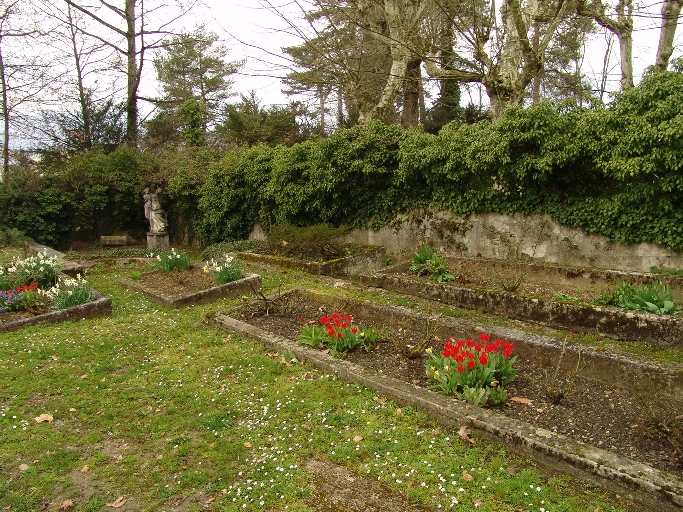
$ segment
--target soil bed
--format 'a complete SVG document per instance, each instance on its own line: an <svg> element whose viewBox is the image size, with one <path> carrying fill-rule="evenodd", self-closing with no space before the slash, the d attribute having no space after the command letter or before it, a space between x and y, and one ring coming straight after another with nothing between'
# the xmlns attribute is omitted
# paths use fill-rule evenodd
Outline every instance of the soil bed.
<svg viewBox="0 0 683 512"><path fill-rule="evenodd" d="M145 288L169 297L179 297L189 295L216 286L213 277L201 268L193 268L187 271L173 271L167 274L159 271L142 273L139 279L135 281Z"/></svg>
<svg viewBox="0 0 683 512"><path fill-rule="evenodd" d="M647 396L602 382L584 378L578 373L556 372L553 361L520 359L516 361L517 377L508 386L508 402L504 407L494 409L502 414L618 454L683 478L683 458L671 441L657 433L654 419L657 411L680 411L680 406L665 396ZM379 342L371 352L359 350L347 354L345 358L354 363L404 381L428 388L430 384L425 375L424 358L411 359L405 355L424 338L425 334L391 319L379 322L369 317L363 318L363 310L354 311L353 304L348 304L343 311L354 316L356 323L364 328L373 328L383 332ZM228 314L249 324L294 340L302 330L302 319L316 322L321 315L336 312L330 305L307 301L302 296L278 303L272 302L266 315L264 302L246 304ZM443 337L441 341L430 341L429 346L438 351L443 350ZM530 400L529 404L516 402L512 396ZM474 338L479 333L473 332L468 336Z"/></svg>
<svg viewBox="0 0 683 512"><path fill-rule="evenodd" d="M559 300L558 292L577 299L588 304L596 300L602 292L624 281L637 285L655 281L661 281L670 285L675 300L683 300L683 278L662 274L648 274L586 268L521 263L487 259L471 258L448 258L449 270L457 279L451 283L456 286L482 289L501 292L513 292L520 295ZM428 277L418 277L408 270L409 261L387 268L382 272L404 278L428 280Z"/></svg>

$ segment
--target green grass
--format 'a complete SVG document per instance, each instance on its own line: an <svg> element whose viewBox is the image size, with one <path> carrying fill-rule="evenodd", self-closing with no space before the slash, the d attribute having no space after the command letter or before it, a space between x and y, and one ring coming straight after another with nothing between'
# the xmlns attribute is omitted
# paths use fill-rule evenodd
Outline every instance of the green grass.
<svg viewBox="0 0 683 512"><path fill-rule="evenodd" d="M113 298L113 317L32 327L0 336L0 433L3 442L0 452L0 508L16 511L55 510L67 499L73 500L77 511L113 510L105 506L122 496L130 510L170 510L182 504L182 510L306 510L309 476L303 468L306 459L314 455L345 466L362 476L383 482L422 503L447 509L457 500L456 510L479 510L500 512L522 510L585 511L600 508L604 511L624 510L603 491L568 478L548 478L531 462L512 455L501 445L478 438L476 447L468 447L453 430L441 428L420 411L377 399L377 394L360 385L346 383L306 365L285 366L258 343L215 330L202 322L204 314L238 303L241 299L225 299L208 305L177 309L160 306L114 283L115 278L127 276L135 265L103 265L89 268L85 276L94 288ZM310 275L250 267L262 275L265 294L301 285L324 288L324 282ZM54 415L53 423L35 423L34 418L46 412Z"/></svg>

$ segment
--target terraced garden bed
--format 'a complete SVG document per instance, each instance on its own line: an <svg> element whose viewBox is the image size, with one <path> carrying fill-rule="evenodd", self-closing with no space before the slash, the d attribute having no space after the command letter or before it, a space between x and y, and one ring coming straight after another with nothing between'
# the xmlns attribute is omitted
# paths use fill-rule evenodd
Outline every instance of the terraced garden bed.
<svg viewBox="0 0 683 512"><path fill-rule="evenodd" d="M436 417L447 422L462 422L502 439L517 451L531 455L564 471L576 471L606 485L631 489L635 499L654 500L655 505L642 505L653 510L673 510L683 504L683 454L679 436L667 436L659 429L667 421L676 421L675 417L663 418L665 411L681 411L683 366L674 364L658 364L578 346L568 340L560 340L509 329L493 328L453 319L419 314L406 309L353 301L342 296L308 291L297 291L250 303L225 313L219 313L207 319L227 330L258 339L281 349L285 348L349 379L358 380L399 401L425 408ZM476 337L481 331L515 343L517 377L508 387L509 399L505 407L481 409L427 390L429 383L425 377L424 356L409 358L409 353L426 341L423 348L443 349L443 340L451 336L464 339ZM315 322L321 315L342 310L351 314L361 327L378 329L382 334L379 342L371 352L355 351L340 360L294 341L302 328L302 319Z"/></svg>

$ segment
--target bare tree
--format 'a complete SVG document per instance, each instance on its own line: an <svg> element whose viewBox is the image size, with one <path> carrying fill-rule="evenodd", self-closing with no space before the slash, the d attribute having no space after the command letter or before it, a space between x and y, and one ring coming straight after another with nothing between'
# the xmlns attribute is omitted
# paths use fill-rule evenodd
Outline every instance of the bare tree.
<svg viewBox="0 0 683 512"><path fill-rule="evenodd" d="M35 13L20 0L15 0L10 2L0 2L0 81L1 111L3 127L2 153L4 178L9 177L10 141L13 125L27 120L26 113L21 111L41 98L41 94L50 87L52 70L45 56L35 52L31 55L24 51L28 45L35 47L42 34L35 22Z"/></svg>
<svg viewBox="0 0 683 512"><path fill-rule="evenodd" d="M133 144L137 144L138 134L138 102L141 98L138 93L147 50L160 48L162 40L171 33L169 27L192 8L196 2L193 2L186 6L179 2L175 3L175 13L168 18L154 21L152 19L155 14L163 10L168 10L171 6L163 4L149 5L140 0L122 0L123 6L118 6L104 0L97 0L94 6L80 4L72 0L64 0L68 5L84 14L96 23L106 34L90 30L82 30L82 32L106 45L110 46L125 62L123 66L126 79L126 139ZM155 23L153 28L150 23Z"/></svg>
<svg viewBox="0 0 683 512"><path fill-rule="evenodd" d="M601 0L595 0L591 2L586 2L586 0L577 0L577 12L579 15L591 17L601 26L613 33L619 41L620 53L621 75L621 86L623 91L634 86L632 56L633 28L633 7L632 0L619 0L615 8L616 12L616 19L608 16L607 11L609 7Z"/></svg>

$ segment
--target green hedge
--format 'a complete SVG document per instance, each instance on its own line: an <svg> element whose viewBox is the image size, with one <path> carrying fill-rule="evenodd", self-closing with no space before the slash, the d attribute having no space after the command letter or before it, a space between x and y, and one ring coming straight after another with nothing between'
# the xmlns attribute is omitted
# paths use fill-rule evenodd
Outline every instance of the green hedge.
<svg viewBox="0 0 683 512"><path fill-rule="evenodd" d="M464 215L488 211L503 213L548 213L558 222L625 243L649 241L683 252L683 73L667 72L647 76L639 86L620 95L608 108L583 109L572 105L541 102L526 108L510 108L495 122L484 121L471 125L449 124L437 135L377 123L340 130L328 138L315 138L288 148L259 146L222 153L216 150L171 151L163 155L139 154L123 147L108 156L95 151L71 159L64 170L22 171L0 187L0 208L10 213L0 227L17 228L39 241L62 241L70 231L79 229L101 234L106 229L136 229L145 224L139 192L143 186L160 186L169 192L168 214L174 234L199 235L205 244L245 238L256 221L266 226L283 223L301 226L319 224L380 227L389 224L394 216L413 207L429 205Z"/></svg>

